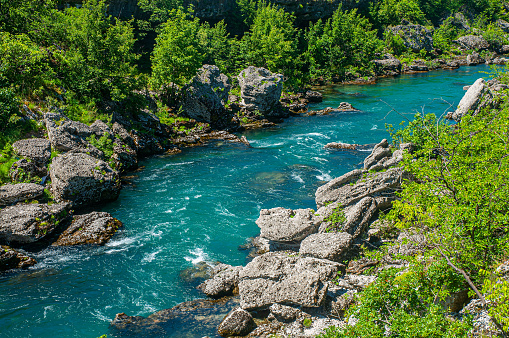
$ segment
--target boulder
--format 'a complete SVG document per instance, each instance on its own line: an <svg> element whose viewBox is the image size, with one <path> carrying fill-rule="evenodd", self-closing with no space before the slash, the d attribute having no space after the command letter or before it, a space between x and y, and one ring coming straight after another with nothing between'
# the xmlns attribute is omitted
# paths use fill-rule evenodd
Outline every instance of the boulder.
<svg viewBox="0 0 509 338"><path fill-rule="evenodd" d="M498 19L496 23L497 23L498 27L502 29L505 33L509 33L509 22L506 21L502 19Z"/></svg>
<svg viewBox="0 0 509 338"><path fill-rule="evenodd" d="M208 296L217 299L222 297L227 296L233 295L238 285L239 279L239 274L242 267L238 266L234 267L230 265L223 264L219 264L212 269L211 274L211 278L207 280L197 287Z"/></svg>
<svg viewBox="0 0 509 338"><path fill-rule="evenodd" d="M250 313L246 311L241 308L235 308L225 317L218 327L218 334L224 337L240 336L244 336L250 333L256 326L256 325Z"/></svg>
<svg viewBox="0 0 509 338"><path fill-rule="evenodd" d="M71 151L76 152L86 153L98 158L104 158L104 153L92 145L86 139L93 134L93 130L88 126L80 122L70 120L65 115L53 113L46 113L44 116L49 139L53 149L63 152Z"/></svg>
<svg viewBox="0 0 509 338"><path fill-rule="evenodd" d="M375 71L377 75L386 75L393 76L401 74L402 66L401 61L388 53L383 59L379 60L372 60L375 65Z"/></svg>
<svg viewBox="0 0 509 338"><path fill-rule="evenodd" d="M261 237L274 241L287 242L300 241L311 234L317 232L321 220L320 216L316 216L312 209L300 209L294 210L277 207L279 208L267 209L262 209L256 223L261 228Z"/></svg>
<svg viewBox="0 0 509 338"><path fill-rule="evenodd" d="M478 51L487 50L489 47L489 43L481 36L471 35L467 35L459 38L455 42L461 47L467 50L474 50Z"/></svg>
<svg viewBox="0 0 509 338"><path fill-rule="evenodd" d="M346 111L359 111L359 110L353 107L350 103L346 102L341 102L337 108L336 109L336 110L341 112Z"/></svg>
<svg viewBox="0 0 509 338"><path fill-rule="evenodd" d="M23 252L16 250L6 246L0 246L0 273L8 270L17 269L25 269L32 266L38 262L36 260L30 257Z"/></svg>
<svg viewBox="0 0 509 338"><path fill-rule="evenodd" d="M461 31L468 32L469 32L471 28L470 27L468 24L468 20L465 17L463 13L457 13L452 16L451 23L456 29L457 29Z"/></svg>
<svg viewBox="0 0 509 338"><path fill-rule="evenodd" d="M15 204L22 201L31 200L40 197L44 194L44 187L40 185L31 183L21 183L17 184L9 184L0 186L0 207Z"/></svg>
<svg viewBox="0 0 509 338"><path fill-rule="evenodd" d="M466 61L467 59L467 65L470 66L481 64L486 62L477 52L473 52L473 53L468 55Z"/></svg>
<svg viewBox="0 0 509 338"><path fill-rule="evenodd" d="M270 312L274 317L274 318L280 322L289 322L293 321L299 316L303 313L300 309L293 307L277 303L270 306Z"/></svg>
<svg viewBox="0 0 509 338"><path fill-rule="evenodd" d="M390 168L395 166L399 164L403 159L404 151L413 152L413 145L408 143L402 144L400 145L400 149L393 152L392 151L386 139L377 144L374 148L372 152L364 161L364 169L370 171L378 171Z"/></svg>
<svg viewBox="0 0 509 338"><path fill-rule="evenodd" d="M62 223L66 221L69 216L70 203L61 203L52 205L42 204L26 204L7 207L0 211L0 242L11 245L20 245L33 243L38 241L53 233Z"/></svg>
<svg viewBox="0 0 509 338"><path fill-rule="evenodd" d="M265 118L276 117L280 117L282 114L280 105L280 101L283 85L283 75L279 74L275 74L264 68L258 68L251 66L242 71L238 77L241 93L242 105L244 105L247 110L253 111L258 110Z"/></svg>
<svg viewBox="0 0 509 338"><path fill-rule="evenodd" d="M304 99L308 101L309 102L318 103L323 101L323 96L321 92L308 90L304 94Z"/></svg>
<svg viewBox="0 0 509 338"><path fill-rule="evenodd" d="M364 163L364 168L365 170L369 170L372 166L376 165L381 159L392 156L392 153L388 143L387 139L383 139L381 142L376 145L371 153L368 157L365 158Z"/></svg>
<svg viewBox="0 0 509 338"><path fill-rule="evenodd" d="M502 45L499 49L498 53L501 54L509 54L509 45Z"/></svg>
<svg viewBox="0 0 509 338"><path fill-rule="evenodd" d="M35 162L40 166L45 166L48 164L51 154L51 144L48 140L40 138L33 138L31 139L25 139L17 141L12 145L13 149L17 156L23 157Z"/></svg>
<svg viewBox="0 0 509 338"><path fill-rule="evenodd" d="M308 257L300 257L283 252L270 252L255 258L240 271L239 293L241 298L240 306L245 310L266 309L275 303L281 303L307 307L318 307L322 305L327 293L328 281L335 277L344 267L342 264L326 260Z"/></svg>
<svg viewBox="0 0 509 338"><path fill-rule="evenodd" d="M184 89L185 94L182 106L185 115L200 122L210 123L214 125L225 125L230 122L233 115L224 108L228 100L228 96L231 86L227 76L221 73L217 66L209 65L205 65L198 70L197 74Z"/></svg>
<svg viewBox="0 0 509 338"><path fill-rule="evenodd" d="M403 180L406 176L401 168L391 168L386 171L374 173L369 173L364 170L354 170L338 178L334 179L326 184L318 188L315 194L317 206L320 208L329 203L334 202L339 204L343 207L354 205L362 199L366 197L373 197L378 201L382 201L387 198L392 200L395 196L395 193L400 187ZM323 214L318 211L321 216Z"/></svg>
<svg viewBox="0 0 509 338"><path fill-rule="evenodd" d="M350 290L354 290L361 291L367 287L370 284L376 280L376 276L364 275L347 275L342 278L338 279L337 285L342 288Z"/></svg>
<svg viewBox="0 0 509 338"><path fill-rule="evenodd" d="M53 195L56 201L72 201L75 207L80 207L102 202L115 200L118 196L121 188L120 179L118 173L109 167L108 163L83 153L68 153L54 158L50 166L50 170L52 185L51 187Z"/></svg>
<svg viewBox="0 0 509 338"><path fill-rule="evenodd" d="M25 182L29 181L35 183L39 183L41 178L47 175L47 170L46 166L38 166L37 162L25 159L21 159L13 163L9 171L9 174L12 182Z"/></svg>
<svg viewBox="0 0 509 338"><path fill-rule="evenodd" d="M410 49L414 52L418 53L419 51L424 50L431 52L433 48L433 36L432 32L425 27L421 25L397 25L399 26L389 27L386 29L395 35L399 35L403 40L405 47Z"/></svg>
<svg viewBox="0 0 509 338"><path fill-rule="evenodd" d="M332 142L327 144L323 147L326 149L331 149L350 150L356 150L359 145L357 144L350 144L338 142Z"/></svg>
<svg viewBox="0 0 509 338"><path fill-rule="evenodd" d="M107 133L109 136L113 136L113 134L112 130L107 124L100 120L96 120L93 124L90 125L90 130L91 128L92 133L99 137L105 136Z"/></svg>
<svg viewBox="0 0 509 338"><path fill-rule="evenodd" d="M122 224L119 220L112 217L109 213L103 212L93 212L88 214L75 216L71 224L59 237L53 245L60 246L66 246L92 244L103 245L107 243L115 233L122 225Z"/></svg>
<svg viewBox="0 0 509 338"><path fill-rule="evenodd" d="M412 64L408 66L405 70L407 71L418 72L424 72L429 71L429 68L424 61L420 60L414 60Z"/></svg>
<svg viewBox="0 0 509 338"><path fill-rule="evenodd" d="M490 61L490 64L501 65L506 65L509 61L509 59L500 57L496 57Z"/></svg>
<svg viewBox="0 0 509 338"><path fill-rule="evenodd" d="M482 97L488 90L488 89L483 78L479 78L468 90L463 97L460 102L456 111L452 114L452 118L456 121L460 121L462 117L466 115L471 113L475 114L476 112Z"/></svg>
<svg viewBox="0 0 509 338"><path fill-rule="evenodd" d="M312 257L330 260L339 262L344 252L348 250L352 242L352 236L345 232L339 232L337 233L319 233L310 235L303 240L300 247L299 254L304 257Z"/></svg>

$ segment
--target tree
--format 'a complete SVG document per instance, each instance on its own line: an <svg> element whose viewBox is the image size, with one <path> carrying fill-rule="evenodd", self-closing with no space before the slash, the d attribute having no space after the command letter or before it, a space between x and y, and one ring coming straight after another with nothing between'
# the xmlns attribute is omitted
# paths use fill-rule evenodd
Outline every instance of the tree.
<svg viewBox="0 0 509 338"><path fill-rule="evenodd" d="M198 37L201 27L198 19L192 17L180 8L179 9L170 11L170 17L167 22L163 24L161 32L156 39L156 44L151 58L152 62L152 81L155 86L169 86L171 82L181 86L186 83L195 75L197 70L201 67L205 58L205 53Z"/></svg>
<svg viewBox="0 0 509 338"><path fill-rule="evenodd" d="M426 20L425 16L418 4L417 0L377 0L369 5L370 20L376 28L382 30L391 25L399 25L403 19L415 24L425 24Z"/></svg>

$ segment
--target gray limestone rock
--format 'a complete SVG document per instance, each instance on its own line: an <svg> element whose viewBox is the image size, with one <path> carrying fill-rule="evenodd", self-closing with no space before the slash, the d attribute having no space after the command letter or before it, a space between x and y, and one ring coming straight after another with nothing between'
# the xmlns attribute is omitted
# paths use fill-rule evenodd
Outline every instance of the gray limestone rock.
<svg viewBox="0 0 509 338"><path fill-rule="evenodd" d="M345 232L339 232L337 233L323 233L313 234L305 238L302 242L300 247L299 254L304 257L312 257L330 260L339 262L344 252L348 250L352 242L353 238L351 235Z"/></svg>
<svg viewBox="0 0 509 338"><path fill-rule="evenodd" d="M197 287L208 296L212 298L220 298L226 296L233 295L234 292L238 285L239 279L239 274L242 269L241 266L234 267L230 265L223 264L219 264L212 269L211 274L211 278L207 280Z"/></svg>
<svg viewBox="0 0 509 338"><path fill-rule="evenodd" d="M103 161L86 154L80 153L68 153L54 158L50 166L50 172L52 184L52 192L56 201L72 201L75 207L80 207L102 202L114 200L118 197L121 187L119 176L117 172L110 168L108 164Z"/></svg>
<svg viewBox="0 0 509 338"><path fill-rule="evenodd" d="M253 111L258 110L266 117L277 117L281 116L280 101L283 85L283 75L279 74L274 74L264 68L258 68L251 66L242 71L239 75L238 78L241 90L241 95L242 103L248 110Z"/></svg>
<svg viewBox="0 0 509 338"><path fill-rule="evenodd" d="M382 141L375 146L372 152L364 161L364 169L367 170L371 170L369 169L383 158L388 157L392 155L387 139L383 139Z"/></svg>
<svg viewBox="0 0 509 338"><path fill-rule="evenodd" d="M500 27L505 33L509 33L509 22L506 21L502 19L498 19L496 23L497 23L498 27Z"/></svg>
<svg viewBox="0 0 509 338"><path fill-rule="evenodd" d="M53 245L60 246L66 246L92 244L103 245L107 243L115 233L122 225L122 224L119 220L112 217L109 213L103 212L93 212L88 214L75 216L71 224L59 237Z"/></svg>
<svg viewBox="0 0 509 338"><path fill-rule="evenodd" d="M225 317L218 327L218 333L223 337L244 336L250 333L256 326L256 325L250 313L246 311L241 308L235 308Z"/></svg>
<svg viewBox="0 0 509 338"><path fill-rule="evenodd" d="M25 182L28 180L34 183L39 183L41 178L47 175L47 170L46 166L38 166L37 162L25 159L21 159L13 163L9 171L9 174L12 182Z"/></svg>
<svg viewBox="0 0 509 338"><path fill-rule="evenodd" d="M276 303L270 306L270 312L278 321L283 322L289 322L295 320L298 316L302 314L302 312L300 309L290 306L284 305L277 303Z"/></svg>
<svg viewBox="0 0 509 338"><path fill-rule="evenodd" d="M0 242L13 245L19 245L37 242L38 241L53 233L58 226L68 218L70 206L67 202L53 205L41 204L26 204L7 207L0 211Z"/></svg>
<svg viewBox="0 0 509 338"><path fill-rule="evenodd" d="M375 281L377 277L376 276L364 275L347 275L338 280L338 286L345 289L351 290L355 290L360 291L367 287L370 284Z"/></svg>
<svg viewBox="0 0 509 338"><path fill-rule="evenodd" d="M475 113L476 109L477 109L482 97L488 90L487 86L485 84L485 79L479 78L468 90L463 97L460 102L456 111L452 114L452 118L456 121L460 121L462 117L468 114Z"/></svg>
<svg viewBox="0 0 509 338"><path fill-rule="evenodd" d="M478 52L473 52L473 53L468 55L467 58L467 65L471 66L480 64L486 62L486 60L481 57Z"/></svg>
<svg viewBox="0 0 509 338"><path fill-rule="evenodd" d="M459 38L455 42L465 49L468 50L473 50L480 51L488 49L490 45L489 44L482 36L471 35L467 35Z"/></svg>
<svg viewBox="0 0 509 338"><path fill-rule="evenodd" d="M35 162L39 165L45 166L49 161L51 154L51 145L49 141L45 139L37 138L30 139L25 139L17 141L12 145L14 151L18 156L27 158Z"/></svg>
<svg viewBox="0 0 509 338"><path fill-rule="evenodd" d="M232 115L224 108L228 100L228 96L231 86L227 76L221 73L217 66L205 65L198 70L197 74L185 88L185 95L182 106L184 112L187 116L200 122L211 123L215 125L224 125L230 122Z"/></svg>
<svg viewBox="0 0 509 338"><path fill-rule="evenodd" d="M311 234L317 232L321 219L310 209L300 209L294 210L277 207L279 208L267 209L262 209L256 223L261 228L261 237L271 240L285 242L300 241Z"/></svg>
<svg viewBox="0 0 509 338"><path fill-rule="evenodd" d="M375 71L377 75L396 75L401 74L402 66L400 60L389 54L387 55L386 55L384 59L378 60L372 60L375 65Z"/></svg>
<svg viewBox="0 0 509 338"><path fill-rule="evenodd" d="M400 25L386 28L394 35L399 35L403 40L404 46L413 50L411 51L418 52L421 50L425 50L431 52L433 48L433 36L432 32L425 27L420 25Z"/></svg>
<svg viewBox="0 0 509 338"><path fill-rule="evenodd" d="M255 258L240 271L239 293L241 298L241 307L246 310L265 309L276 303L290 304L307 307L321 307L327 293L328 281L335 277L339 271L343 269L344 265L326 260L300 256L283 252L270 252Z"/></svg>
<svg viewBox="0 0 509 338"><path fill-rule="evenodd" d="M22 251L16 250L6 246L0 246L0 272L2 272L13 269L25 269L36 264L37 261Z"/></svg>
<svg viewBox="0 0 509 338"><path fill-rule="evenodd" d="M43 195L44 191L44 187L40 185L31 183L20 183L18 184L9 184L0 186L0 207L15 204L27 200L31 200L39 197Z"/></svg>

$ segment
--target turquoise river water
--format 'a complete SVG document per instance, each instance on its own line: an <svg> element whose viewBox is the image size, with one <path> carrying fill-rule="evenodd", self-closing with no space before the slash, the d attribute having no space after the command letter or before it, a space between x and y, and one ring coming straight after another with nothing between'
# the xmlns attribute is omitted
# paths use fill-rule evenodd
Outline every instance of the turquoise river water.
<svg viewBox="0 0 509 338"><path fill-rule="evenodd" d="M95 337L109 333L109 323L117 313L146 316L156 311L172 307L181 302L203 297L192 285L186 284L179 276L180 271L200 261L219 261L234 265L246 264L246 252L237 248L259 232L255 222L261 209L281 206L289 208L315 208L314 193L317 187L332 179L360 166L367 152L357 151L327 151L323 146L331 141L362 144L375 143L389 136L385 129L385 123L397 124L419 112L441 114L455 108L464 93L463 86L471 84L478 78L489 76L479 71L490 71L485 65L450 71L439 71L380 80L377 85L357 86L337 86L324 89L324 102L310 108L336 107L342 101L348 101L361 112L290 118L273 129L244 132L253 148L218 141L206 147L187 149L180 155L155 157L143 160L144 169L134 174L131 185L125 187L117 201L102 207L124 223L124 227L105 247L49 248L35 255L39 263L29 270L0 276L0 337ZM203 330L195 337L214 336L214 332ZM389 105L400 113L390 112Z"/></svg>

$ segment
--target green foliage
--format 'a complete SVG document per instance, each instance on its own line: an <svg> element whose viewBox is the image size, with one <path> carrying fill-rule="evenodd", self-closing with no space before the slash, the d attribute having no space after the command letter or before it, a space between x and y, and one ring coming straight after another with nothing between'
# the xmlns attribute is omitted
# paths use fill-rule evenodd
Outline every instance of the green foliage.
<svg viewBox="0 0 509 338"><path fill-rule="evenodd" d="M402 55L407 49L405 45L404 46L404 41L402 37L400 35L396 34L389 30L384 31L384 40L386 49L393 54L398 55Z"/></svg>
<svg viewBox="0 0 509 338"><path fill-rule="evenodd" d="M488 314L497 320L505 331L509 331L509 281L501 277L483 270L481 273L485 278L482 289L482 291L490 305Z"/></svg>
<svg viewBox="0 0 509 338"><path fill-rule="evenodd" d="M327 227L326 232L339 231L341 231L340 227L347 221L344 211L341 205L339 205L334 208L332 212L325 220L325 221L330 223L331 224Z"/></svg>
<svg viewBox="0 0 509 338"><path fill-rule="evenodd" d="M430 264L418 263L412 265L407 272L401 273L394 269L384 270L378 276L377 280L363 291L357 299L357 304L348 310L346 317L355 318L356 324L351 326L347 325L343 329L335 328L328 329L320 338L373 337L381 338L389 336L394 337L465 337L472 326L471 319L460 321L445 317L447 310L438 305L447 295L458 290L460 283L454 273L448 270L444 263L436 262Z"/></svg>
<svg viewBox="0 0 509 338"><path fill-rule="evenodd" d="M110 159L114 153L113 148L114 147L112 139L110 137L109 133L105 132L98 140L94 134L90 136L90 137L86 139L94 146L103 152L105 156L105 158Z"/></svg>
<svg viewBox="0 0 509 338"><path fill-rule="evenodd" d="M12 123L14 119L16 121L16 117L19 112L19 103L11 89L5 88L0 88L0 131L9 128L10 123Z"/></svg>
<svg viewBox="0 0 509 338"><path fill-rule="evenodd" d="M17 159L14 156L12 145L8 143L3 148L0 152L0 184L4 184L9 182L11 181L9 173L12 166Z"/></svg>
<svg viewBox="0 0 509 338"><path fill-rule="evenodd" d="M33 14L48 15L55 6L55 1L51 0L0 0L0 31L7 32L14 34L23 34L37 28L39 22L39 16Z"/></svg>
<svg viewBox="0 0 509 338"><path fill-rule="evenodd" d="M425 232L430 249L429 255L448 257L453 264L467 273L479 285L479 271L488 269L496 262L504 258L509 251L509 175L509 161L507 157L508 137L508 103L504 102L502 110L494 112L486 111L474 117L466 115L456 129L427 117L423 120L413 122L412 126L401 132L399 141L417 141L418 151L413 155L407 155L403 166L416 180L404 182L401 200L393 202L393 208L388 215L398 227L404 229L415 228Z"/></svg>
<svg viewBox="0 0 509 338"><path fill-rule="evenodd" d="M302 323L303 326L307 328L311 327L312 323L312 319L308 318L305 318Z"/></svg>
<svg viewBox="0 0 509 338"><path fill-rule="evenodd" d="M458 32L456 28L453 24L454 17L450 17L445 20L441 26L436 29L433 34L433 43L435 48L445 51L449 50L451 46L452 41L456 39L458 35Z"/></svg>
<svg viewBox="0 0 509 338"><path fill-rule="evenodd" d="M256 14L259 1L257 0L236 0L238 6L241 13L241 16L244 23L247 27L249 27L253 24Z"/></svg>
<svg viewBox="0 0 509 338"><path fill-rule="evenodd" d="M149 13L150 17L149 21L158 24L165 22L171 17L171 10L175 9L184 4L182 0L138 0L137 2L139 7L145 12Z"/></svg>
<svg viewBox="0 0 509 338"><path fill-rule="evenodd" d="M201 45L198 37L201 27L198 19L192 17L180 8L179 9L170 11L170 19L163 24L161 32L156 39L156 44L151 58L152 62L152 84L158 87L165 86L169 86L170 82L181 86L188 82L202 65L205 58L205 54Z"/></svg>
<svg viewBox="0 0 509 338"><path fill-rule="evenodd" d="M508 44L509 42L504 31L495 23L489 23L483 30L482 35L485 39L494 49L498 49L504 45Z"/></svg>
<svg viewBox="0 0 509 338"><path fill-rule="evenodd" d="M310 72L312 77L323 77L329 79L335 76L343 77L349 68L354 67L360 71L361 75L365 75L370 73L372 65L369 61L374 58L374 54L381 51L382 47L382 43L377 37L368 20L357 14L357 10L347 11L343 11L341 7L333 13L333 17L328 20L324 23L320 20L315 24L311 25L306 35L308 45L307 56L310 66Z"/></svg>
<svg viewBox="0 0 509 338"><path fill-rule="evenodd" d="M370 3L369 7L370 19L374 26L378 29L383 29L388 26L399 25L403 19L415 24L425 24L426 20L425 15L419 6L418 0L378 0Z"/></svg>
<svg viewBox="0 0 509 338"><path fill-rule="evenodd" d="M235 66L230 55L230 41L225 22L221 21L211 27L207 22L202 24L198 32L198 37L200 45L204 53L204 58L203 63L216 65L220 69L222 73L229 73L234 70Z"/></svg>

